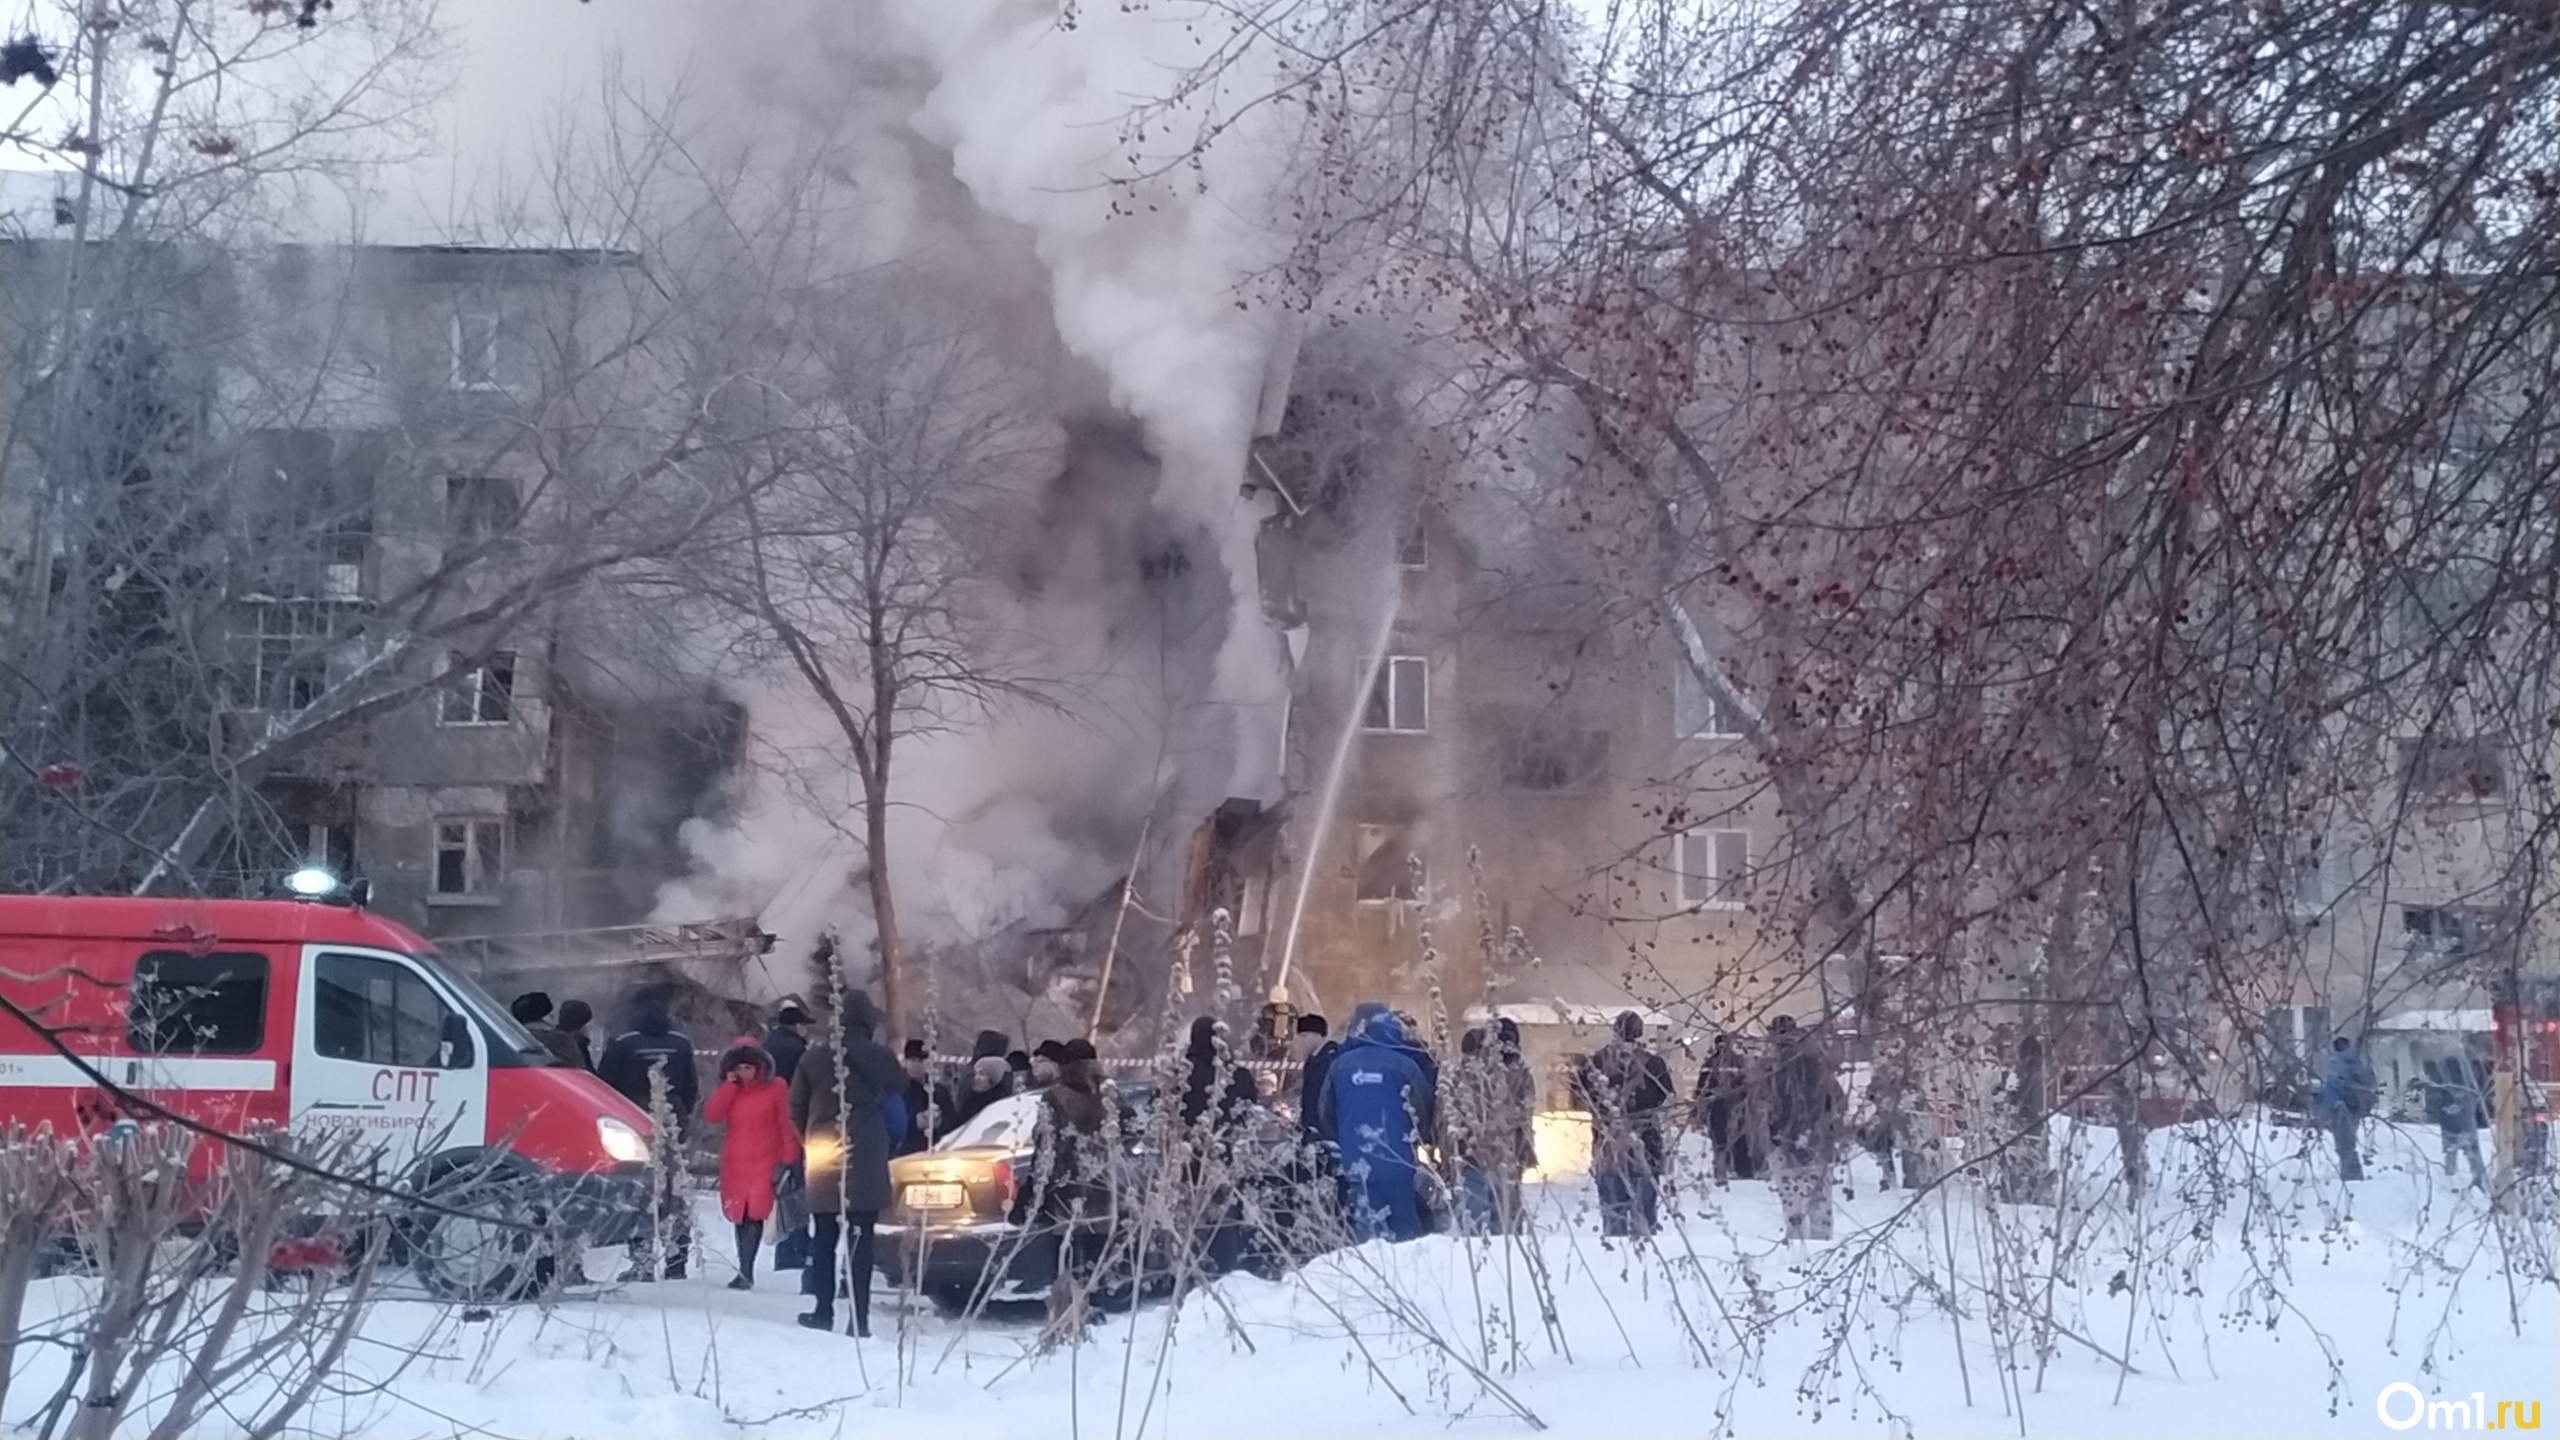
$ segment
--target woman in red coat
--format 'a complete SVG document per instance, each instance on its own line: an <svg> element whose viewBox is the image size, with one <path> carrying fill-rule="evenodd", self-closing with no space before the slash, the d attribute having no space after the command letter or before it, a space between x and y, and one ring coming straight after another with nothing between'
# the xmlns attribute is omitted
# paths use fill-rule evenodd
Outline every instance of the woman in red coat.
<svg viewBox="0 0 2560 1440"><path fill-rule="evenodd" d="M801 1141L789 1115L789 1087L775 1076L771 1056L754 1041L741 1038L724 1053L720 1066L723 1079L705 1104L705 1120L725 1126L720 1162L720 1194L724 1216L735 1226L739 1273L728 1285L735 1290L752 1289L755 1256L761 1248L765 1223L775 1207L777 1172L801 1159Z"/></svg>

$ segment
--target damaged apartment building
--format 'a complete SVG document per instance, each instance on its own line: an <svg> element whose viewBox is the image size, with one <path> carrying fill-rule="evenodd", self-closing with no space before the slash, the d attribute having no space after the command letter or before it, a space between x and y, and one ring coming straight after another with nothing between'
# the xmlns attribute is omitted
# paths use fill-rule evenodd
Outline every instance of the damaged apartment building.
<svg viewBox="0 0 2560 1440"><path fill-rule="evenodd" d="M575 644L575 560L561 547L599 529L587 501L590 471L621 462L598 443L635 399L591 392L604 378L587 356L612 349L635 256L615 252L434 246L264 247L211 253L106 246L76 257L67 241L0 240L13 309L59 293L67 266L118 267L114 305L79 311L85 350L55 367L49 382L65 386L144 354L157 411L183 415L183 447L163 442L147 505L160 528L148 628L185 637L157 683L174 761L217 778L201 816L153 816L155 833L176 833L184 879L109 867L79 883L259 894L304 863L365 881L374 907L437 938L622 924L645 918L659 882L683 867L674 832L733 760L744 718L707 694L641 696ZM55 531L9 559L25 574L53 566L54 603L90 569L116 579L117 558L84 552L118 536L113 524L73 525L68 480L56 483ZM152 737L89 736L85 788L104 795ZM21 415L53 399L41 388L12 386ZM76 750L83 736L49 738L21 723L15 733ZM12 342L48 332L12 313Z"/></svg>
<svg viewBox="0 0 2560 1440"><path fill-rule="evenodd" d="M1653 1010L1673 1029L1850 1014L1857 975L1843 957L1806 954L1777 888L1791 882L1777 800L1734 715L1696 684L1672 637L1625 619L1589 554L1499 482L1436 470L1388 385L1310 345L1294 379L1288 422L1256 445L1253 484L1280 492L1260 556L1266 609L1294 658L1284 801L1277 811L1223 816L1203 830L1188 914L1224 904L1236 913L1238 968L1274 1000L1339 1019L1363 999L1458 1023L1491 1012L1564 1026L1578 1045L1616 1008ZM2485 1053L2493 1023L2527 1028L2537 1074L2560 1052L2556 947L2494 897L2513 887L2508 798L2536 757L2480 739L2395 736L2379 739L2370 798L2394 823L2335 827L2278 907L2296 940L2263 988L2274 1052L2310 1056L2336 1031L2435 1038L2379 1042L2387 1070L2458 1045Z"/></svg>

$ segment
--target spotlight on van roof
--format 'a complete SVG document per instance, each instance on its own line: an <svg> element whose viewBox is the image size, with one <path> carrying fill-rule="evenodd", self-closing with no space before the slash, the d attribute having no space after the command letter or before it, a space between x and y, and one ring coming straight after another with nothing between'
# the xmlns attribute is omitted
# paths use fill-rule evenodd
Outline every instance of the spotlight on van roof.
<svg viewBox="0 0 2560 1440"><path fill-rule="evenodd" d="M318 899L332 894L340 888L338 878L326 870L318 867L304 867L293 872L285 878L286 888L297 897L308 899Z"/></svg>

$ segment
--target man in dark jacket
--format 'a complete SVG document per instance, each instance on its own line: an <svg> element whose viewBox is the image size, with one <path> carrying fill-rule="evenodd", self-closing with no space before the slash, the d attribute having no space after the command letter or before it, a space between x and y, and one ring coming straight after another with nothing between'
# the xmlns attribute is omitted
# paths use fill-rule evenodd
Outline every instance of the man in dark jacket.
<svg viewBox="0 0 2560 1440"><path fill-rule="evenodd" d="M676 1184L681 1165L681 1145L699 1105L698 1071L690 1036L674 1025L666 991L651 986L634 999L632 1027L608 1043L596 1071L604 1081L658 1123L652 1165L658 1175L658 1235L644 1237L635 1260L632 1279L684 1278L690 1254L692 1217L682 1212ZM653 1105L653 1076L663 1076L665 1116Z"/></svg>
<svg viewBox="0 0 2560 1440"><path fill-rule="evenodd" d="M550 1023L553 1010L552 1001L546 992L534 991L518 995L510 1004L510 1013L544 1049L567 1065L582 1065L581 1055L569 1036Z"/></svg>
<svg viewBox="0 0 2560 1440"><path fill-rule="evenodd" d="M775 1077L787 1085L795 1078L797 1067L808 1046L807 1029L814 1021L798 997L786 997L779 1005L774 1024L761 1042L773 1065Z"/></svg>
<svg viewBox="0 0 2560 1440"><path fill-rule="evenodd" d="M1605 1235L1649 1237L1658 1226L1659 1171L1666 1155L1661 1119L1676 1091L1665 1061L1644 1043L1642 1018L1629 1010L1613 1020L1613 1038L1586 1062L1579 1085L1593 1120L1593 1171L1600 1197Z"/></svg>
<svg viewBox="0 0 2560 1440"><path fill-rule="evenodd" d="M1030 1172L1017 1192L1011 1219L1030 1228L1039 1243L1057 1245L1057 1279L1048 1292L1053 1319L1081 1301L1110 1307L1126 1297L1095 1283L1115 1202L1115 1172L1110 1103L1094 1046L1081 1038L1062 1043L1059 1078L1042 1091Z"/></svg>
<svg viewBox="0 0 2560 1440"><path fill-rule="evenodd" d="M2478 1139L2479 1131L2489 1122L2480 1074L2466 1057L2457 1056L2438 1061L2424 1061L2425 1086L2424 1097L2428 1118L2438 1127L2444 1150L2444 1174L2449 1178L2458 1174L2458 1159L2467 1159L2475 1189L2486 1185Z"/></svg>
<svg viewBox="0 0 2560 1440"><path fill-rule="evenodd" d="M1815 1035L1801 1028L1792 1016L1780 1016L1770 1024L1774 1053L1767 1073L1755 1080L1749 1106L1763 1123L1753 1126L1755 1132L1765 1130L1771 1187L1780 1200L1788 1240L1826 1241L1832 1238L1831 1186L1838 1149L1842 1094L1828 1055Z"/></svg>
<svg viewBox="0 0 2560 1440"><path fill-rule="evenodd" d="M2359 1130L2362 1119L2373 1110L2377 1089L2372 1068L2347 1035L2334 1036L2332 1050L2314 1100L2315 1117L2330 1130L2336 1148L2342 1181L2360 1181L2365 1178L2359 1150Z"/></svg>
<svg viewBox="0 0 2560 1440"><path fill-rule="evenodd" d="M1323 1088L1317 1093L1318 1123L1338 1148L1345 1186L1349 1225L1354 1239L1409 1240L1422 1234L1417 1151L1420 1137L1432 1133L1436 1120L1431 1086L1394 1015L1384 1005L1365 1003L1356 1009L1346 1041L1324 1072Z"/></svg>
<svg viewBox="0 0 2560 1440"><path fill-rule="evenodd" d="M1721 1185L1734 1178L1750 1180L1756 1173L1740 1119L1745 1091L1745 1063L1732 1033L1720 1033L1701 1066L1695 1099L1696 1117L1709 1136L1712 1178Z"/></svg>
<svg viewBox="0 0 2560 1440"><path fill-rule="evenodd" d="M854 1305L849 1333L867 1336L876 1221L891 1197L888 1164L893 1143L884 1099L902 1091L906 1082L897 1057L873 1038L878 1014L866 993L848 990L835 1036L811 1044L790 1089L791 1117L803 1134L808 1203L814 1228L810 1269L814 1282L815 1309L798 1320L806 1328L828 1330L834 1323L836 1252L840 1233L850 1233L848 1288Z"/></svg>
<svg viewBox="0 0 2560 1440"><path fill-rule="evenodd" d="M596 1064L591 1039L586 1030L593 1018L593 1010L587 1001L573 998L561 1004L558 1014L559 1029L575 1048L575 1061L581 1068L593 1071Z"/></svg>
<svg viewBox="0 0 2560 1440"><path fill-rule="evenodd" d="M954 1127L958 1113L957 1101L948 1086L934 1081L928 1048L922 1039L905 1040L901 1055L901 1066L905 1079L906 1125L894 1151L899 1155L917 1153L930 1148L934 1140Z"/></svg>

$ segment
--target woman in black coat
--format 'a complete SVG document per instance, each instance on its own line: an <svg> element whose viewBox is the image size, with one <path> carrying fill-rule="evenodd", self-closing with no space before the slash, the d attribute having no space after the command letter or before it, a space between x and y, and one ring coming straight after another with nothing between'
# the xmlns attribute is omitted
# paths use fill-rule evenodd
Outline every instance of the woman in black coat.
<svg viewBox="0 0 2560 1440"><path fill-rule="evenodd" d="M815 1310L798 1318L803 1327L826 1330L834 1326L835 1254L841 1228L851 1230L849 1289L854 1309L849 1333L866 1336L877 1217L891 1202L888 1163L893 1146L882 1098L903 1091L906 1077L895 1055L874 1038L878 1015L866 993L848 991L835 1036L811 1043L790 1084L790 1114L803 1137L809 1207L814 1228L810 1267L816 1286Z"/></svg>

